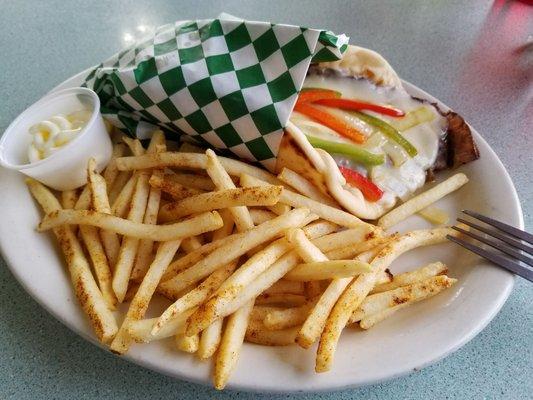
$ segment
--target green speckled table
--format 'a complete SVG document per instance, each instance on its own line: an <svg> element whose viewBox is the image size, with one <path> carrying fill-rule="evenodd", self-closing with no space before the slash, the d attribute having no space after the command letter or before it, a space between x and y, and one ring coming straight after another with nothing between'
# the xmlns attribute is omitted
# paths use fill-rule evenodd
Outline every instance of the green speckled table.
<svg viewBox="0 0 533 400"><path fill-rule="evenodd" d="M533 7L521 2L489 1L303 1L272 0L266 1L130 1L0 1L0 106L0 132L25 108L61 81L109 56L143 32L161 24L181 19L210 17L224 11L249 19L266 20L326 28L350 35L352 43L375 49L386 57L403 78L419 86L460 112L487 140L506 166L514 181L524 209L526 228L533 230L533 175L530 166L533 149L533 47L533 38ZM517 278L515 289L499 314L484 331L463 348L436 364L408 376L377 385L339 392L303 395L277 396L230 392L218 393L209 388L168 378L122 360L89 344L52 318L26 294L0 259L0 399L168 399L217 397L231 399L261 398L372 399L454 399L458 398L525 399L533 396L533 285Z"/></svg>

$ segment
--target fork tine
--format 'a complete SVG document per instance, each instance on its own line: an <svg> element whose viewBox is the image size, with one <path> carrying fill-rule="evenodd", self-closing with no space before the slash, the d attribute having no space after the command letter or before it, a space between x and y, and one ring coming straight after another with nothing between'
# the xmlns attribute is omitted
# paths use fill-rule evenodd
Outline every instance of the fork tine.
<svg viewBox="0 0 533 400"><path fill-rule="evenodd" d="M470 221L461 218L457 218L457 221L465 224L475 229L485 233L491 236L501 240L509 244L514 247L518 248L524 251L529 254L533 254L533 248L527 244L513 238L500 233L496 230L487 228L479 225Z"/></svg>
<svg viewBox="0 0 533 400"><path fill-rule="evenodd" d="M473 211L469 210L462 210L462 212L466 214L482 221L505 232L529 243L533 245L533 235L529 233L504 223L482 215Z"/></svg>
<svg viewBox="0 0 533 400"><path fill-rule="evenodd" d="M532 270L505 256L500 255L486 250L471 244L458 238L448 235L447 234L447 239L448 239L463 247L496 264L507 270L512 272L532 282L533 282L533 270Z"/></svg>
<svg viewBox="0 0 533 400"><path fill-rule="evenodd" d="M481 242L486 244L515 258L518 259L531 266L533 266L533 259L506 245L500 242L495 241L481 236L463 229L459 227L453 226L452 229L456 230Z"/></svg>

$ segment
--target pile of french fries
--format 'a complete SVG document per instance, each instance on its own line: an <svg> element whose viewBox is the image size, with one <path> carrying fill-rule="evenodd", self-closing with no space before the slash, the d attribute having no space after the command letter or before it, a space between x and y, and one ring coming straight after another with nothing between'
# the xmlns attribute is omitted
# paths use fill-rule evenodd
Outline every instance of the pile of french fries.
<svg viewBox="0 0 533 400"><path fill-rule="evenodd" d="M197 354L200 359L214 358L214 387L224 389L236 364L244 341L267 346L298 345L306 349L318 343L315 371L322 372L330 370L339 338L344 328L352 324L368 329L403 308L434 295L451 286L456 280L445 275L447 266L437 262L392 277L389 268L400 255L418 247L442 243L447 235L458 235L448 226L389 235L384 229L421 210L466 182L466 176L459 174L401 205L373 225L341 209L334 199L322 193L307 180L293 171L285 169L277 176L246 163L218 156L211 150L204 151L186 142L173 153L162 132L155 131L146 150L139 141L123 137L116 141L112 159L101 175L96 171L94 159L87 164L88 184L80 189L56 194L32 179L26 183L46 215L37 228L41 231L52 230L64 255L75 293L99 340L116 353L125 354L133 343L143 343L174 337L176 350ZM147 310L154 296L167 298L168 307L158 318L146 318ZM130 303L125 316L116 311L120 303Z"/></svg>

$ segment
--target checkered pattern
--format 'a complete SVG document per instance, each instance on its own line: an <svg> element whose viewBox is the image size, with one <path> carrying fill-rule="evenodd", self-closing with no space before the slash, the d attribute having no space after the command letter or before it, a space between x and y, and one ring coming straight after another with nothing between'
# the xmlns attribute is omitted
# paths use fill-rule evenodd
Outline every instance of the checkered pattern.
<svg viewBox="0 0 533 400"><path fill-rule="evenodd" d="M182 21L160 27L153 37L122 51L100 65L86 78L86 86L94 89L101 98L103 112L116 126L142 139L147 137L155 124L169 131L190 136L199 142L230 151L238 157L260 162L269 169L273 168L283 132L306 75L310 62L340 59L349 39L328 32L294 26L234 20L212 19L210 20Z"/></svg>

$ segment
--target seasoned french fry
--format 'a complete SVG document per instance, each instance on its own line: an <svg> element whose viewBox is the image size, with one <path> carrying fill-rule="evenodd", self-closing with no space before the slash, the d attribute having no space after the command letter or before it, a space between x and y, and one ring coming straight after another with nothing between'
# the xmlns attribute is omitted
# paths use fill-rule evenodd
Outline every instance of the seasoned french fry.
<svg viewBox="0 0 533 400"><path fill-rule="evenodd" d="M321 337L317 355L315 370L319 372L328 371L331 367L336 346L341 333L348 322L354 310L356 310L375 285L377 273L384 271L397 258L402 254L417 247L440 243L446 240L446 235L457 236L457 231L450 228L439 228L435 229L412 231L403 235L389 243L371 261L372 272L362 274L352 280L336 304L328 318Z"/></svg>
<svg viewBox="0 0 533 400"><path fill-rule="evenodd" d="M419 281L387 291L371 295L365 298L359 307L351 315L349 322L353 322L362 320L374 314L384 311L385 309L406 303L413 303L425 299L434 295L446 288L451 286L456 280L443 275L438 275Z"/></svg>
<svg viewBox="0 0 533 400"><path fill-rule="evenodd" d="M345 227L353 228L365 225L372 229L375 227L362 221L355 216L339 209L332 207L286 189L283 189L279 202L295 207L304 207L309 209L314 213L324 219ZM241 186L246 187L252 187L269 185L268 183L250 175L245 174L241 174L240 179Z"/></svg>
<svg viewBox="0 0 533 400"><path fill-rule="evenodd" d="M197 195L203 192L203 191L196 189L186 187L176 182L174 182L166 176L160 175L152 175L148 183L154 188L156 188L164 192L169 194L175 201L181 200L189 197Z"/></svg>
<svg viewBox="0 0 533 400"><path fill-rule="evenodd" d="M298 326L280 330L269 330L261 327L261 324L253 323L248 328L244 339L248 342L266 346L283 346L295 344L295 338L299 328Z"/></svg>
<svg viewBox="0 0 533 400"><path fill-rule="evenodd" d="M305 290L303 282L292 281L283 279L274 284L263 293L270 295L279 294L290 294L303 295L305 294Z"/></svg>
<svg viewBox="0 0 533 400"><path fill-rule="evenodd" d="M145 319L132 321L129 325L128 332L132 340L138 343L148 343L157 340L161 340L176 335L180 333L184 333L187 321L187 318L197 309L192 309L181 314L178 318L174 319L155 335L151 335L151 331L158 318Z"/></svg>
<svg viewBox="0 0 533 400"><path fill-rule="evenodd" d="M207 158L205 154L170 152L156 154L146 154L142 156L124 157L117 159L117 166L120 171L133 170L137 170L149 168L164 168L169 167L173 168L194 169L200 169L205 170L207 165ZM232 176L239 176L243 173L253 176L274 185L279 185L280 181L273 175L262 169L240 161L224 157L218 157L225 170Z"/></svg>
<svg viewBox="0 0 533 400"><path fill-rule="evenodd" d="M258 305L278 305L286 307L297 307L302 305L306 303L307 299L304 295L290 294L278 293L280 294L269 294L263 293L256 298L255 303Z"/></svg>
<svg viewBox="0 0 533 400"><path fill-rule="evenodd" d="M106 187L110 189L113 185L119 174L119 172L116 166L116 158L124 156L126 151L126 147L123 143L118 143L113 145L113 149L112 156L110 161L106 167L103 173L104 178L106 183Z"/></svg>
<svg viewBox="0 0 533 400"><path fill-rule="evenodd" d="M289 328L303 324L308 317L311 311L314 307L318 299L314 299L308 300L302 305L298 307L294 307L281 310L275 310L268 313L263 320L264 326L270 330L277 330Z"/></svg>
<svg viewBox="0 0 533 400"><path fill-rule="evenodd" d="M284 278L285 279L291 281L306 281L321 280L352 277L363 273L372 271L370 265L367 263L356 260L332 260L330 261L324 261L300 264L290 271Z"/></svg>
<svg viewBox="0 0 533 400"><path fill-rule="evenodd" d="M380 236L361 241L361 242L352 244L345 247L340 247L333 250L327 252L326 255L329 259L333 260L346 259L350 259L361 253L383 245L384 244L392 240L396 235L391 235L390 237L384 236Z"/></svg>
<svg viewBox="0 0 533 400"><path fill-rule="evenodd" d="M164 225L148 225L131 221L106 214L87 210L57 210L45 216L37 230L44 231L66 224L73 225L89 225L116 232L122 235L133 237L140 239L148 239L156 241L168 241L196 235L211 231L222 227L222 220L217 212L206 212L174 224Z"/></svg>
<svg viewBox="0 0 533 400"><path fill-rule="evenodd" d="M359 324L361 328L368 329L391 315L397 311L414 303L431 297L452 286L458 280L441 275L425 280L427 281L413 283L412 286L415 293L412 298L409 299L403 303L389 307L371 315L362 318ZM399 288L394 290L395 291L404 288ZM427 285L424 287L423 282ZM417 289L421 289L419 293Z"/></svg>
<svg viewBox="0 0 533 400"><path fill-rule="evenodd" d="M246 332L250 315L254 304L253 300L247 303L233 314L227 318L227 321L215 360L214 377L214 385L217 390L222 390L226 385L230 375L237 363Z"/></svg>
<svg viewBox="0 0 533 400"><path fill-rule="evenodd" d="M186 336L183 334L177 334L175 337L175 344L177 349L189 353L196 353L199 347L200 337L199 335Z"/></svg>
<svg viewBox="0 0 533 400"><path fill-rule="evenodd" d="M88 168L88 183L75 207L76 210L87 209L90 202L96 212L111 214L105 181L96 171L94 161L90 160ZM102 265L102 272L103 276L111 275L111 270L116 264L120 248L120 242L116 233L106 230L100 230L100 237L107 259L107 268ZM80 226L80 232L84 235L88 236L86 240L96 242L97 229L90 226ZM113 308L117 300L114 293L105 295L108 299L114 299ZM91 195L87 196L86 191ZM105 272L108 268L109 272ZM93 258L93 263L96 261ZM107 279L103 279L107 282ZM97 257L96 253L94 256Z"/></svg>
<svg viewBox="0 0 533 400"><path fill-rule="evenodd" d="M222 335L223 325L224 319L220 318L214 322L201 332L200 340L198 349L197 354L199 358L205 360L211 357L217 350L221 340Z"/></svg>
<svg viewBox="0 0 533 400"><path fill-rule="evenodd" d="M281 194L282 188L278 186L271 186L269 187L255 187L228 189L205 193L190 197L180 201L167 204L160 209L159 220L163 222L167 222L172 221L184 216L197 213L240 206L261 206L272 205L277 203Z"/></svg>
<svg viewBox="0 0 533 400"><path fill-rule="evenodd" d="M229 275L236 269L237 263L233 261L215 271L199 285L188 293L181 297L165 310L165 311L159 318L153 328L152 333L154 335L166 324L171 320L188 310L199 305L210 297L220 286Z"/></svg>
<svg viewBox="0 0 533 400"><path fill-rule="evenodd" d="M299 193L311 199L330 206L337 208L341 207L330 197L321 192L318 188L302 176L291 170L287 168L283 168L281 172L278 176L278 179L295 189Z"/></svg>
<svg viewBox="0 0 533 400"><path fill-rule="evenodd" d="M445 273L447 270L447 266L440 262L435 262L415 270L396 275L391 282L378 285L375 286L371 293L372 294L383 292L395 289L401 286L404 286L419 281L427 279L431 277Z"/></svg>
<svg viewBox="0 0 533 400"><path fill-rule="evenodd" d="M271 267L258 276L249 284L239 292L229 297L223 296L212 299L206 303L196 312L192 314L188 322L187 330L187 334L194 334L204 329L217 319L230 315L244 305L249 301L254 299L280 279L299 262L300 258L294 251L290 251L277 260Z"/></svg>
<svg viewBox="0 0 533 400"><path fill-rule="evenodd" d="M379 231L370 229L366 226L359 226L361 227L343 230L330 235L324 236L313 242L318 249L323 250L324 248L335 249L350 247L356 245L360 246L362 243L381 236Z"/></svg>
<svg viewBox="0 0 533 400"><path fill-rule="evenodd" d="M81 246L72 230L67 226L57 226L54 231L65 257L75 293L84 311L87 315L99 340L105 343L111 340L118 330L117 324L114 317L96 284L91 272L90 267L83 253ZM60 210L61 206L55 197L48 189L38 182L29 178L26 182L33 196L41 206L45 213L51 213Z"/></svg>
<svg viewBox="0 0 533 400"><path fill-rule="evenodd" d="M189 189L195 189L199 191L212 191L216 188L214 184L209 177L200 175L184 173L181 172L165 175L165 180L170 184L176 184L181 185Z"/></svg>
<svg viewBox="0 0 533 400"><path fill-rule="evenodd" d="M139 241L137 237L125 236L122 241L117 262L115 267L112 284L115 294L119 302L122 302L126 293L129 280L137 252ZM128 214L128 220L137 223L142 223L147 203L149 192L149 187L148 183L149 177L148 173L140 172L138 178L135 190L131 202L130 210Z"/></svg>
<svg viewBox="0 0 533 400"><path fill-rule="evenodd" d="M420 211L452 192L458 189L468 182L468 179L466 175L462 173L457 173L445 181L426 191L412 198L381 217L378 222L378 225L385 229L390 228L408 217Z"/></svg>
<svg viewBox="0 0 533 400"><path fill-rule="evenodd" d="M141 156L145 154L145 150L142 145L140 141L137 139L133 139L129 137L125 136L122 137L123 142L127 145L134 156Z"/></svg>
<svg viewBox="0 0 533 400"><path fill-rule="evenodd" d="M210 149L206 151L207 162L206 171L219 191L231 189L236 189L236 187L229 175L222 166L215 153ZM255 225L246 206L237 206L235 207L227 207L232 215L238 230L240 231L244 231ZM265 205L273 205L274 203L264 204ZM275 202L279 199L278 195ZM280 188L278 192L282 192Z"/></svg>
<svg viewBox="0 0 533 400"><path fill-rule="evenodd" d="M160 245L154 260L150 266L133 299L128 310L125 318L118 332L110 346L111 350L116 353L123 354L127 351L131 343L131 338L128 332L129 326L132 321L139 320L143 318L161 277L174 256L181 243L181 240L175 240L173 241L165 242Z"/></svg>
<svg viewBox="0 0 533 400"><path fill-rule="evenodd" d="M154 244L152 240L144 239L139 242L135 260L131 274L131 279L139 279L145 275L154 257L153 252L153 246ZM143 223L147 225L155 225L157 221L161 197L161 192L158 188L151 187L150 189L145 212L143 219ZM153 170L152 177L162 175L162 171L158 170Z"/></svg>
<svg viewBox="0 0 533 400"><path fill-rule="evenodd" d="M127 183L130 181L132 174L130 171L120 171L111 186L108 186L109 194L108 196L110 204L114 204Z"/></svg>
<svg viewBox="0 0 533 400"><path fill-rule="evenodd" d="M63 209L73 209L78 199L78 195L77 190L73 189L75 190L68 190L61 192L61 205Z"/></svg>
<svg viewBox="0 0 533 400"><path fill-rule="evenodd" d="M138 182L139 174L135 172L129 179L120 192L112 204L112 214L121 217L125 217L128 212L131 200Z"/></svg>
<svg viewBox="0 0 533 400"><path fill-rule="evenodd" d="M202 247L203 243L201 237L195 236L185 238L182 244L182 248L186 253L190 253Z"/></svg>
<svg viewBox="0 0 533 400"><path fill-rule="evenodd" d="M214 250L208 255L186 270L177 274L174 278L161 283L161 287L166 290L179 291L185 287L203 278L221 266L226 264L246 253L253 248L263 243L270 241L286 229L297 226L303 222L309 214L308 209L297 209L251 229L244 233L241 240L236 243L232 241Z"/></svg>
<svg viewBox="0 0 533 400"><path fill-rule="evenodd" d="M266 209L254 208L250 208L249 211L252 221L255 225L257 225L272 219L276 217L278 215Z"/></svg>

